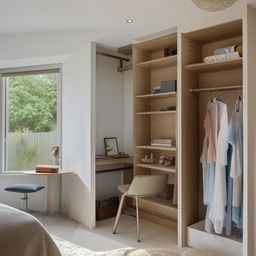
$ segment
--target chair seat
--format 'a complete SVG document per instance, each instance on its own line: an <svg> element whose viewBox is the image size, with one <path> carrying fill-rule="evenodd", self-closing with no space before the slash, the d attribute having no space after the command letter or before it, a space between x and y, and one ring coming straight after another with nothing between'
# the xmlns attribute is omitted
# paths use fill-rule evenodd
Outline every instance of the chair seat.
<svg viewBox="0 0 256 256"><path fill-rule="evenodd" d="M123 185L119 185L118 188L121 193L123 193L123 194L128 192L130 185L131 184L125 184Z"/></svg>
<svg viewBox="0 0 256 256"><path fill-rule="evenodd" d="M34 184L15 184L10 186L6 188L5 189L5 190L10 192L27 193L31 193L36 192L44 188L43 186Z"/></svg>

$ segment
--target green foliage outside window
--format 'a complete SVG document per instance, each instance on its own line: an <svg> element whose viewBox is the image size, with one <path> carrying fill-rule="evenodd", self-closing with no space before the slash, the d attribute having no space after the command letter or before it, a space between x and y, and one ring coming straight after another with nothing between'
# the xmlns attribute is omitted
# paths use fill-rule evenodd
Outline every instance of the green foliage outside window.
<svg viewBox="0 0 256 256"><path fill-rule="evenodd" d="M56 125L56 117L57 91L57 74L43 74L45 75L16 76L8 78L8 104L9 126L9 132L48 132L54 130Z"/></svg>

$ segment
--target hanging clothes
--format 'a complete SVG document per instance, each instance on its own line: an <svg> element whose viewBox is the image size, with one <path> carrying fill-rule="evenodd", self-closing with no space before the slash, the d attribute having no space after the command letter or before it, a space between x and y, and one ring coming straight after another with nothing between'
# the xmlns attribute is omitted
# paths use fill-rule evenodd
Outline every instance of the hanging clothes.
<svg viewBox="0 0 256 256"><path fill-rule="evenodd" d="M230 217L235 223L239 229L243 229L243 124L242 107L241 100L238 98L235 109L233 111L229 127L227 140L230 145L232 149L231 157L228 165L230 165L230 177L233 183L232 186L232 197L228 200L229 209L232 201L232 209ZM227 221L228 222L232 221L229 218Z"/></svg>
<svg viewBox="0 0 256 256"><path fill-rule="evenodd" d="M219 195L215 195L215 189L220 189L221 194L225 191L226 185L224 185L226 181L222 174L225 176L225 171L223 173L223 168L225 169L226 161L226 158L222 155L226 148L225 140L224 140L227 130L228 125L227 122L227 109L225 104L214 99L213 101L208 102L207 107L206 116L204 122L205 135L202 154L200 160L202 164L203 170L204 205L207 205L207 211L205 223L205 230L210 233L213 233L213 228L218 231L218 226L223 226L224 223L223 214L225 219L225 211L226 199ZM218 212L213 211L213 207L218 208ZM220 212L222 213L220 217L217 216ZM218 182L216 188L216 177ZM222 203L220 199L224 199ZM216 170L218 171L216 176ZM219 221L218 218L222 219ZM222 224L217 224L219 222Z"/></svg>
<svg viewBox="0 0 256 256"><path fill-rule="evenodd" d="M228 115L227 108L226 104L218 101L218 119L219 117L218 123L219 131L217 140L216 157L215 177L214 186L213 202L211 206L209 214L209 219L213 222L214 229L217 234L221 234L225 223L226 211L227 197L226 176L227 154L228 145L227 141L228 125Z"/></svg>

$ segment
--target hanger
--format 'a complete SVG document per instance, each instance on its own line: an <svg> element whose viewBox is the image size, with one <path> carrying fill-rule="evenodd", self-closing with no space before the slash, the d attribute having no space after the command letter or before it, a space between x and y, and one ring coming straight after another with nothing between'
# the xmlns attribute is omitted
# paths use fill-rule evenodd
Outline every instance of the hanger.
<svg viewBox="0 0 256 256"><path fill-rule="evenodd" d="M242 101L242 97L239 95L236 102L236 112L240 112L240 106Z"/></svg>

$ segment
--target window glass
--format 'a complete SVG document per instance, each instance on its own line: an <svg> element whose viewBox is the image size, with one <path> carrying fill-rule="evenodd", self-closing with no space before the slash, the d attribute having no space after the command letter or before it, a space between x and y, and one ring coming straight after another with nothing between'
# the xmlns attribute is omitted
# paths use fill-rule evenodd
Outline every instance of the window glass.
<svg viewBox="0 0 256 256"><path fill-rule="evenodd" d="M59 146L58 135L58 102L58 73L49 73L45 74L38 74L5 77L6 102L6 115L5 168L7 171L28 170L34 170L36 165L43 164L43 165L54 164L59 164L51 150L54 146Z"/></svg>

